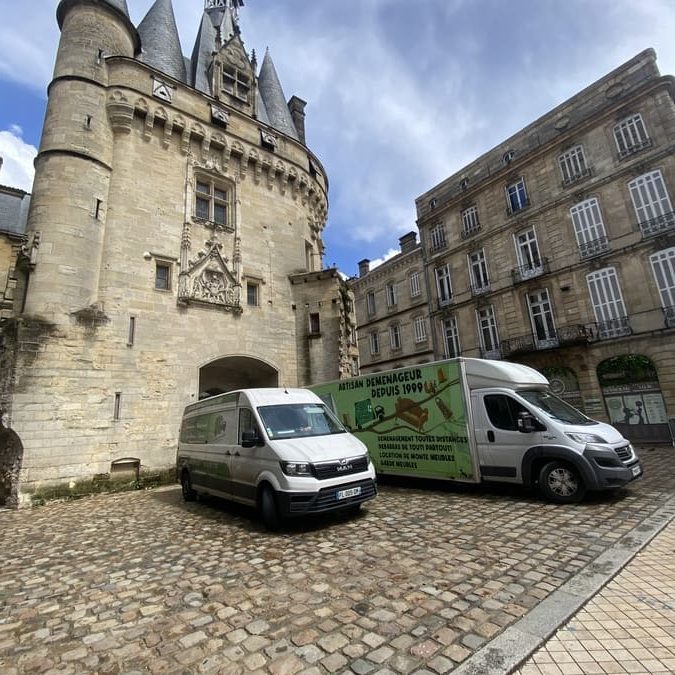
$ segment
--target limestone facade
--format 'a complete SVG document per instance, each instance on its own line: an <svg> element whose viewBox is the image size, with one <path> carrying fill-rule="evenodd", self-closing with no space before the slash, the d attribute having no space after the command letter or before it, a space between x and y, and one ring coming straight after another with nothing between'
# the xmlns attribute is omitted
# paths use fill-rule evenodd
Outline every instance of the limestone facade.
<svg viewBox="0 0 675 675"><path fill-rule="evenodd" d="M19 501L27 501L30 492L48 483L71 482L107 473L133 462L142 470L169 467L174 461L182 407L200 397L244 386L299 386L344 375L350 370L348 290L335 270L322 270L322 234L328 211L328 180L320 161L304 143L304 102L293 96L291 111L272 110L281 91L269 55L265 57L267 110L260 95L256 59L245 50L239 29L223 33L222 47L200 46L210 61L200 74L207 85L183 81L152 65L152 49L143 51L139 33L152 37L152 20L171 4L158 0L137 32L120 0L62 0L57 11L61 37L38 157L25 246L18 260L19 276L12 316L4 325L5 344L0 403L7 424L20 440ZM312 335L305 307L321 305L320 336ZM197 42L210 35L205 16ZM232 26L231 2L225 16Z"/></svg>

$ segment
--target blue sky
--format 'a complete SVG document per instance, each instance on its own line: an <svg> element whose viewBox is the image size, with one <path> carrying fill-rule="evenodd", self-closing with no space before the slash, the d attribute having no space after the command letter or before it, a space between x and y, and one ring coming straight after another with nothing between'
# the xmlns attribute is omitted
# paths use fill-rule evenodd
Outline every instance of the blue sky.
<svg viewBox="0 0 675 675"><path fill-rule="evenodd" d="M398 250L398 237L415 229L415 198L521 128L647 47L655 48L661 73L675 75L675 4L674 0L405 0L248 0L239 17L246 47L262 56L269 46L287 98L295 94L307 101L307 142L328 170L330 182L330 214L324 237L327 249L325 265L336 264L346 275L355 275L361 258L378 261ZM0 155L4 157L0 183L30 190L32 162L39 140L49 81L59 34L54 14L59 0L44 0L29 7L13 0L0 0ZM185 55L191 53L203 5L203 0L172 0ZM154 0L127 0L132 20L137 26Z"/></svg>

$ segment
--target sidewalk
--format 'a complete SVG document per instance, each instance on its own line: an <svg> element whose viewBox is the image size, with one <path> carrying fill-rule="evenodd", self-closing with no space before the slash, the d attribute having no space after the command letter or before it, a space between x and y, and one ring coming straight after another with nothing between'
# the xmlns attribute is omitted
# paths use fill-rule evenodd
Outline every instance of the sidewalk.
<svg viewBox="0 0 675 675"><path fill-rule="evenodd" d="M675 522L671 523L659 534L598 594L566 625L562 628L517 671L515 675L560 675L646 673L664 675L675 673Z"/></svg>
<svg viewBox="0 0 675 675"><path fill-rule="evenodd" d="M600 556L587 568L561 587L525 616L483 647L453 671L453 675L579 675L593 674L616 675L626 673L645 675L672 675L675 671L675 497L630 534Z"/></svg>

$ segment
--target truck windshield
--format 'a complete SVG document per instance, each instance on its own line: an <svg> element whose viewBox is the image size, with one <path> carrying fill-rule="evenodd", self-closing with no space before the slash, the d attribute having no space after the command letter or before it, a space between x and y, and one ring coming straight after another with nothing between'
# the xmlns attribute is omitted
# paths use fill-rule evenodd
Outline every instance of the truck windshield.
<svg viewBox="0 0 675 675"><path fill-rule="evenodd" d="M309 404L287 404L258 407L258 412L268 435L269 439L282 439L317 436L342 433L346 433L346 429L323 404L307 403Z"/></svg>
<svg viewBox="0 0 675 675"><path fill-rule="evenodd" d="M563 400L548 392L536 390L520 391L517 393L524 399L541 410L550 417L565 423L577 425L592 425L597 423Z"/></svg>

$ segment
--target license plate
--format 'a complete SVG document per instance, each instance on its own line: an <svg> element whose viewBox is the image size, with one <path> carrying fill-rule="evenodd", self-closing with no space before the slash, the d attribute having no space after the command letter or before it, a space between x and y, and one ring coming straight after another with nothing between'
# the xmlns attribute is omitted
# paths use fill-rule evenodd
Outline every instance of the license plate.
<svg viewBox="0 0 675 675"><path fill-rule="evenodd" d="M336 499L341 500L360 495L361 493L361 486L357 486L359 487L354 487L349 489L341 490L336 492Z"/></svg>
<svg viewBox="0 0 675 675"><path fill-rule="evenodd" d="M639 465L635 465L637 466L632 467L632 473L634 477L641 475L642 471L641 466Z"/></svg>

